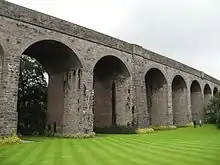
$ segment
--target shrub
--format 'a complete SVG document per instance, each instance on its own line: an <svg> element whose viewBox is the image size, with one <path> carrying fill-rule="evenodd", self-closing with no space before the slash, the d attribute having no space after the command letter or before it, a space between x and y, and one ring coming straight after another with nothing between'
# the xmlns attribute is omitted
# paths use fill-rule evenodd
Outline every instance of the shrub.
<svg viewBox="0 0 220 165"><path fill-rule="evenodd" d="M45 129L44 131L44 135L50 137L54 136L54 132L53 131L49 129Z"/></svg>
<svg viewBox="0 0 220 165"><path fill-rule="evenodd" d="M19 144L23 141L15 134L12 134L14 135L4 137L0 137L0 146L1 146L9 144Z"/></svg>
<svg viewBox="0 0 220 165"><path fill-rule="evenodd" d="M215 107L214 109L213 105L209 105L204 111L205 111L205 114L204 123L211 124L216 124L217 117Z"/></svg>
<svg viewBox="0 0 220 165"><path fill-rule="evenodd" d="M96 128L94 128L94 130L97 134L98 133L114 134L135 134L136 132L136 128L129 126L114 126L110 127Z"/></svg>
<svg viewBox="0 0 220 165"><path fill-rule="evenodd" d="M137 134L149 134L154 132L154 129L152 128L138 128L136 131Z"/></svg>
<svg viewBox="0 0 220 165"><path fill-rule="evenodd" d="M189 122L191 123L187 123L186 126L187 127L194 127L194 126L193 122Z"/></svg>
<svg viewBox="0 0 220 165"><path fill-rule="evenodd" d="M193 122L188 123L180 125L175 126L178 128L189 127L193 127L193 125L194 127Z"/></svg>
<svg viewBox="0 0 220 165"><path fill-rule="evenodd" d="M215 123L217 126L217 128L220 128L220 93L218 92L211 100L206 109L206 114L205 119L206 123L213 124Z"/></svg>
<svg viewBox="0 0 220 165"><path fill-rule="evenodd" d="M173 125L163 125L159 126L150 126L150 128L152 128L156 131L168 130L172 130L177 129L177 127Z"/></svg>
<svg viewBox="0 0 220 165"><path fill-rule="evenodd" d="M71 134L63 134L55 133L54 136L55 137L72 138L76 139L80 139L91 138L95 137L95 133L94 132L86 134L81 133Z"/></svg>
<svg viewBox="0 0 220 165"><path fill-rule="evenodd" d="M139 128L124 126L108 127L100 128L96 128L93 130L97 133L115 134L143 134L150 133L161 130L172 130L178 128L175 126L166 126L160 125L162 126L151 126L147 128Z"/></svg>

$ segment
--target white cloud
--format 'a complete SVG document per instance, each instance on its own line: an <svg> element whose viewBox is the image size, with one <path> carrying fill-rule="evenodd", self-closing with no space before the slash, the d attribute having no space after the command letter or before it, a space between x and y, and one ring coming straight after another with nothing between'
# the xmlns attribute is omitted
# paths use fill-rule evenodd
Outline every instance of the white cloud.
<svg viewBox="0 0 220 165"><path fill-rule="evenodd" d="M39 0L9 0L11 2L54 16L98 31L129 42L141 45L150 50L164 54L164 55L203 71L219 79L220 79L220 75L217 70L220 70L220 19L218 18L220 14L220 1L216 0L153 0L91 0Z"/></svg>

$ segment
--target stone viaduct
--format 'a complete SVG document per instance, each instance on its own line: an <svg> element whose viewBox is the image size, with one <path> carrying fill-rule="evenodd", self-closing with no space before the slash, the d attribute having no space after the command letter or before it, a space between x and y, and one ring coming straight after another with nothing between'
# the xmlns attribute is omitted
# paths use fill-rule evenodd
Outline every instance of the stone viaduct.
<svg viewBox="0 0 220 165"><path fill-rule="evenodd" d="M49 75L48 98L48 111L47 120L48 124L52 124L56 122L59 133L88 133L92 131L94 127L105 127L118 125L123 126L130 126L145 127L149 125L176 125L190 122L192 118L199 119L203 119L204 109L210 99L218 90L220 86L220 82L209 75L173 60L143 48L137 45L128 43L83 27L4 1L0 1L0 135L6 135L17 130L17 97L19 74L20 56L24 54L35 58L45 67Z"/></svg>

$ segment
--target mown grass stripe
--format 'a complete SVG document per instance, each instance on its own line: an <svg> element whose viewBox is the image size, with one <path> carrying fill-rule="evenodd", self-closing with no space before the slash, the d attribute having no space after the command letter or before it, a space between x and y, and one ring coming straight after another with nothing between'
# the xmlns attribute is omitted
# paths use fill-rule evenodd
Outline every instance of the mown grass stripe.
<svg viewBox="0 0 220 165"><path fill-rule="evenodd" d="M137 159L132 157L128 157L128 154L125 152L121 152L121 150L119 150L114 147L112 147L112 143L108 140L110 139L106 139L104 142L104 143L97 140L96 142L95 140L97 147L98 147L103 149L103 153L104 152L110 155L111 159L110 159L112 162L112 164L119 164L123 163L127 165L134 164L139 164L140 160Z"/></svg>
<svg viewBox="0 0 220 165"><path fill-rule="evenodd" d="M141 143L138 142L138 145L141 146L151 147L151 149L156 149L157 147L162 148L169 150L173 150L178 153L179 152L184 153L188 154L187 153L191 152L190 156L191 155L195 155L194 156L198 155L199 156L203 155L203 157L210 158L210 157L213 158L217 156L220 150L218 147L218 150L214 151L211 154L209 149L208 151L206 150L197 150L197 152L193 151L190 151L191 148L182 148L182 146L178 145L177 147L173 147L171 143L169 146L167 146L155 143L151 143L150 145L145 143L146 142L141 141L143 142ZM123 142L127 143L129 141L123 141ZM121 144L122 142L122 141L120 142Z"/></svg>
<svg viewBox="0 0 220 165"><path fill-rule="evenodd" d="M83 157L85 160L87 164L88 165L92 164L93 165L99 165L99 163L97 163L97 159L95 159L96 155L92 155L95 153L91 152L92 147L93 148L97 148L96 147L93 142L94 141L89 140L91 141L82 140L84 141L81 141L82 152L84 153L83 156Z"/></svg>
<svg viewBox="0 0 220 165"><path fill-rule="evenodd" d="M105 164L106 165L118 164L119 163L115 158L114 160L114 155L110 154L112 153L106 152L106 150L104 146L105 145L106 145L105 141L97 139L91 139L92 143L92 145L90 145L88 149L94 158L95 160L96 158L96 163L97 161L99 165Z"/></svg>
<svg viewBox="0 0 220 165"><path fill-rule="evenodd" d="M36 162L32 162L34 163L31 165L37 165L35 164L42 165L49 165L53 163L54 157L54 153L57 148L57 146L55 145L57 145L56 141L53 140L55 139L48 140L48 139L44 141L45 142L41 142L45 144L45 150L43 150L41 156L37 158L36 157Z"/></svg>
<svg viewBox="0 0 220 165"><path fill-rule="evenodd" d="M82 141L77 139L78 140L73 139L75 140L69 141L70 144L72 144L70 150L73 156L72 161L73 159L73 164L76 165L85 165L87 163L85 159L84 158L82 149L80 141Z"/></svg>
<svg viewBox="0 0 220 165"><path fill-rule="evenodd" d="M35 145L35 148L34 148L28 152L26 156L22 155L24 156L22 160L21 158L18 165L22 165L33 164L38 160L36 159L39 159L43 153L42 153L44 149L46 146L42 143L38 144L40 145Z"/></svg>
<svg viewBox="0 0 220 165"><path fill-rule="evenodd" d="M154 164L156 163L155 160L157 160L157 155L154 154L150 155L146 155L146 151L143 152L138 149L139 150L134 150L134 148L129 146L123 145L125 144L120 144L121 139L120 141L118 138L118 140L110 138L108 140L110 144L113 148L117 149L118 152L123 152L127 155L128 159L134 159L134 158L138 160L139 160L140 163ZM118 141L118 143L114 141L114 140Z"/></svg>
<svg viewBox="0 0 220 165"><path fill-rule="evenodd" d="M58 138L56 139L54 139L53 142L55 144L52 144L56 147L54 147L53 156L54 157L53 160L53 165L60 165L62 162L62 158L61 160L57 160L57 158L61 156L64 149L63 142L63 140Z"/></svg>
<svg viewBox="0 0 220 165"><path fill-rule="evenodd" d="M207 148L199 146L190 145L190 143L186 148L185 144L184 146L180 144L176 143L163 143L163 144L155 142L153 142L155 143L141 140L133 140L132 139L133 143L135 143L139 145L143 145L143 144L147 146L150 145L152 145L160 147L160 146L166 148L164 147L168 147L170 148L180 150L178 149L185 150L195 152L196 152L200 151L199 152L203 151L208 152L211 154L215 154L219 152L220 150L220 148ZM131 141L125 140L122 141L126 142L130 142Z"/></svg>
<svg viewBox="0 0 220 165"><path fill-rule="evenodd" d="M2 165L7 164L5 165L10 164L15 164L13 163L19 164L23 158L24 160L33 149L33 145L27 144L25 145L18 145L23 147L17 147L17 150L10 150L10 147L8 150L7 154L5 155L5 159L2 160L1 158L1 161Z"/></svg>
<svg viewBox="0 0 220 165"><path fill-rule="evenodd" d="M39 137L30 137L26 139L31 139L38 142L29 143L18 145L12 145L0 147L0 165L56 165L60 164L69 165L121 165L125 164L130 165L192 165L196 164L203 165L216 165L220 164L220 131L215 129L215 127L207 125L201 128L187 128L170 131L164 131L146 135L101 135L93 139L83 139L79 140L73 139L51 138Z"/></svg>
<svg viewBox="0 0 220 165"><path fill-rule="evenodd" d="M197 154L190 152L192 153L189 153L181 152L181 155L176 153L177 150L174 149L174 150L168 148L156 147L151 145L144 148L143 147L144 143L141 148L141 145L138 145L138 148L137 145L130 144L125 142L119 141L119 142L114 139L113 141L116 143L121 144L121 146L124 146L125 145L135 150L139 150L135 152L139 152L141 149L141 152L144 152L149 151L147 152L155 151L159 151L157 152L152 153L154 154L163 153L159 156L163 157L164 157L164 156L169 158L170 156L168 155L171 155L175 153L175 154L178 160L180 157L181 159L186 161L187 163L188 161L187 155L191 155L195 158L198 158L195 156L199 156ZM198 161L197 159L196 162ZM207 161L209 161L208 159ZM190 162L192 162L191 160ZM117 147L117 144L116 145ZM173 157L172 158L173 160Z"/></svg>

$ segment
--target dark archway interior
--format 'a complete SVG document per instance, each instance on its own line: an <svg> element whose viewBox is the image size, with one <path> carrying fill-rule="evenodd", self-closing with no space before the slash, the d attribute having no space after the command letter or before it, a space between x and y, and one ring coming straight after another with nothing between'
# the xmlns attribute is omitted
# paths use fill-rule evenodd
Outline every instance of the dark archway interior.
<svg viewBox="0 0 220 165"><path fill-rule="evenodd" d="M161 123L163 118L167 112L168 106L168 95L167 82L164 76L161 71L155 68L151 68L147 73L145 77L146 89L147 101L147 105L149 117L149 124L154 125L160 125L164 123Z"/></svg>
<svg viewBox="0 0 220 165"><path fill-rule="evenodd" d="M68 69L73 68L82 68L82 63L81 65L80 61L73 51L68 47L62 43L58 42L59 41L48 40L44 40L35 43L27 48L24 52L23 54L31 57L36 59L38 61L47 69L49 73L52 72L61 72L68 71Z"/></svg>
<svg viewBox="0 0 220 165"><path fill-rule="evenodd" d="M82 65L80 61L76 55L69 47L62 43L57 41L51 40L43 40L30 45L23 53L23 55L26 55L35 59L45 68L49 76L48 92L47 97L48 95L47 102L47 124L53 127L55 126L54 130L61 129L63 122L64 111L65 107L64 103L66 94L65 89L70 88L78 88L76 84L80 82L80 75L76 73L81 71ZM69 78L70 80L72 75L74 78L74 82L71 81L72 84L68 84ZM70 75L70 71L74 72Z"/></svg>
<svg viewBox="0 0 220 165"><path fill-rule="evenodd" d="M213 93L214 97L218 92L218 88L216 87L214 87Z"/></svg>
<svg viewBox="0 0 220 165"><path fill-rule="evenodd" d="M204 108L206 108L208 104L212 97L212 94L210 86L207 84L206 84L204 88Z"/></svg>
<svg viewBox="0 0 220 165"><path fill-rule="evenodd" d="M124 108L125 108L123 104L126 99L127 96L125 94L123 89L125 89L128 85L127 80L130 75L128 70L125 65L121 60L116 57L112 56L105 56L98 61L94 68L93 77L94 97L94 110L93 108L94 116L94 129L114 126L124 124L123 122Z"/></svg>
<svg viewBox="0 0 220 165"><path fill-rule="evenodd" d="M203 119L204 111L203 113L202 94L201 88L198 82L199 81L194 80L191 85L190 91L191 93L191 107L192 117L193 121L194 119L198 121L198 120Z"/></svg>
<svg viewBox="0 0 220 165"><path fill-rule="evenodd" d="M188 119L188 101L187 92L187 88L186 84L184 80L181 76L177 75L173 80L172 85L172 100L173 118L173 124L176 125L180 125L186 123Z"/></svg>

